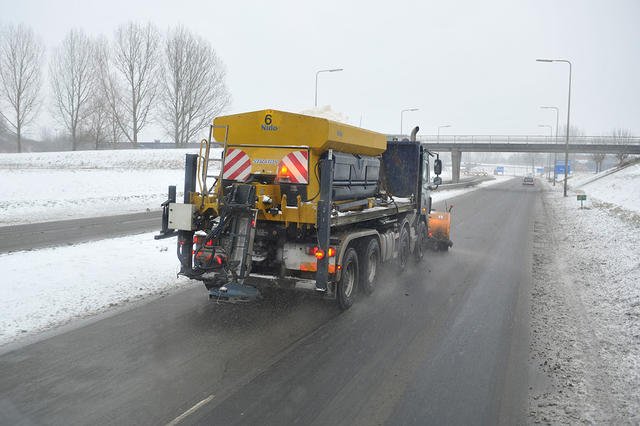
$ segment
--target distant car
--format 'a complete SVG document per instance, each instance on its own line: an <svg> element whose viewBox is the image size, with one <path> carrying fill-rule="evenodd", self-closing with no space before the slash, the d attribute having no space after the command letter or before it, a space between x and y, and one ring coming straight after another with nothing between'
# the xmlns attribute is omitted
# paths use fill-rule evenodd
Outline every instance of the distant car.
<svg viewBox="0 0 640 426"><path fill-rule="evenodd" d="M534 180L533 176L525 176L523 179L523 185L534 185Z"/></svg>

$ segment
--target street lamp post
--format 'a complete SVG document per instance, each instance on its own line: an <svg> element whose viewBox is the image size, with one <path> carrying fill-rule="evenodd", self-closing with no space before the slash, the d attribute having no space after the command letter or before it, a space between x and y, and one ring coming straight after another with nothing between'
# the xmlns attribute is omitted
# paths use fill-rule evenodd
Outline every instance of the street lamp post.
<svg viewBox="0 0 640 426"><path fill-rule="evenodd" d="M443 128L447 128L452 126L450 125L440 125L442 126L438 126L437 133L437 141L439 144L440 129Z"/></svg>
<svg viewBox="0 0 640 426"><path fill-rule="evenodd" d="M550 125L545 125L539 124L538 127L548 127L550 132L550 138L554 137L553 136L553 127ZM548 163L547 163L549 166L550 153L548 157ZM547 179L549 176L549 174L547 174ZM555 163L554 165L554 170L555 168Z"/></svg>
<svg viewBox="0 0 640 426"><path fill-rule="evenodd" d="M544 109L551 109L555 110L556 116L556 121L555 140L555 144L557 144L558 133L559 115L559 108L554 106L542 106L539 108ZM554 156L553 171L554 175L553 186L555 186L556 182L556 168L555 166L557 162L557 152L554 152Z"/></svg>
<svg viewBox="0 0 640 426"><path fill-rule="evenodd" d="M403 114L406 112L414 111L418 111L418 108L407 108L409 109L405 109L401 110L400 130L400 135L404 134L403 133Z"/></svg>
<svg viewBox="0 0 640 426"><path fill-rule="evenodd" d="M563 59L536 59L536 61L541 62L561 62L569 64L569 74L568 95L567 118L566 132L565 153L564 180L564 197L567 197L567 189L568 167L568 146L569 142L570 122L570 116L571 94L572 70L572 65L570 61Z"/></svg>
<svg viewBox="0 0 640 426"><path fill-rule="evenodd" d="M327 72L336 72L343 71L343 69L341 68L338 68L334 69L330 69L320 70L316 72L315 86L315 90L314 107L317 107L318 84L318 76L320 73Z"/></svg>

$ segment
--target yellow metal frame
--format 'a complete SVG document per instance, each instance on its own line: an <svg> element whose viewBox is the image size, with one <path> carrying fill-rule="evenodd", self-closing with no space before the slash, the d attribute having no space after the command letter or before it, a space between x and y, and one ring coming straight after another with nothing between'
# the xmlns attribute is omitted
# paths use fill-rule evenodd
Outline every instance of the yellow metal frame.
<svg viewBox="0 0 640 426"><path fill-rule="evenodd" d="M321 118L268 109L240 114L218 117L214 120L209 140L202 140L198 161L198 175L200 192L191 194L191 203L198 206L200 213L210 212L217 215L222 182L222 171L228 148L240 148L251 158L251 174L277 175L279 162L289 153L295 150L306 150L308 154L308 176L307 193L310 201L303 202L299 195L294 206L287 206L286 194L281 194L279 183L265 184L255 183L257 199L258 219L262 220L288 223L296 223L298 227L305 225L315 225L317 218L317 203L320 186L316 168L321 156L330 148L341 152L373 156L382 154L386 148L386 137L382 134ZM224 149L220 175L215 190L209 193L206 183L206 172L210 149L211 135L218 142L224 143ZM265 196L270 199L271 203L264 203ZM270 211L278 211L273 215Z"/></svg>
<svg viewBox="0 0 640 426"><path fill-rule="evenodd" d="M386 136L379 133L322 118L269 109L251 112L218 117L214 121L215 128L213 134L216 141L223 142L226 135L228 145L239 145L243 144L276 146L283 145L308 146L315 154L319 155L330 149L346 153L374 156L382 154L386 149ZM227 135L223 130L227 125L229 129Z"/></svg>

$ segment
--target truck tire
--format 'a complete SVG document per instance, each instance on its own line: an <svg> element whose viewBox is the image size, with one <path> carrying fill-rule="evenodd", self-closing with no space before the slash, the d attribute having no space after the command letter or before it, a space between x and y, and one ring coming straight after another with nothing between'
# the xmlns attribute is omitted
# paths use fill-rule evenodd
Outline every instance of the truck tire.
<svg viewBox="0 0 640 426"><path fill-rule="evenodd" d="M417 265L422 261L424 257L424 253L426 249L427 241L427 230L426 226L424 222L420 221L417 228L417 235L415 247L414 252L414 261Z"/></svg>
<svg viewBox="0 0 640 426"><path fill-rule="evenodd" d="M400 273L404 272L407 266L409 258L411 254L410 249L410 239L409 232L407 227L403 227L400 233L399 241L398 246L397 261L397 265Z"/></svg>
<svg viewBox="0 0 640 426"><path fill-rule="evenodd" d="M336 297L340 309L344 310L348 309L353 305L357 288L359 272L358 257L355 248L348 248L343 258L341 276L337 286Z"/></svg>
<svg viewBox="0 0 640 426"><path fill-rule="evenodd" d="M377 279L377 274L381 255L379 241L374 236L365 247L365 249L361 258L362 266L360 276L360 288L367 294L371 294L375 289L375 283Z"/></svg>

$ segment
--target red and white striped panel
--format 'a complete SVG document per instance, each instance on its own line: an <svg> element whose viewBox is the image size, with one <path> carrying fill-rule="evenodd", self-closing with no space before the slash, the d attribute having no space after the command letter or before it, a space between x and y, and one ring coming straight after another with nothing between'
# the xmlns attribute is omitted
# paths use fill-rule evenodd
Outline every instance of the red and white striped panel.
<svg viewBox="0 0 640 426"><path fill-rule="evenodd" d="M240 181L244 181L249 177L251 169L251 161L248 155L242 150L234 148L229 148L228 147L223 169L223 179Z"/></svg>
<svg viewBox="0 0 640 426"><path fill-rule="evenodd" d="M289 182L293 183L306 184L308 183L308 152L304 149L299 151L294 151L288 154L283 159L281 163L287 167L288 171Z"/></svg>

